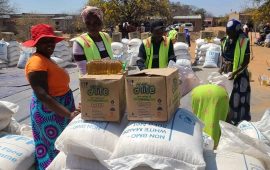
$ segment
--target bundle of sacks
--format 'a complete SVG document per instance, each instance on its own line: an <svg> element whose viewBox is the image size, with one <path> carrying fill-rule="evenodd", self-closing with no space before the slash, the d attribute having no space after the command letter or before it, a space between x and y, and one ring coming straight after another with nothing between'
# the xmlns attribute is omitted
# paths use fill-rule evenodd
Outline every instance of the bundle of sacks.
<svg viewBox="0 0 270 170"><path fill-rule="evenodd" d="M270 110L268 109L264 114L261 120L257 122L251 122L243 121L236 127L222 121L220 121L221 133L221 137L216 151L210 150L204 150L204 156L206 163L206 170L212 170L243 169L251 169L266 170L270 169Z"/></svg>
<svg viewBox="0 0 270 170"><path fill-rule="evenodd" d="M176 63L172 61L169 62L168 67L171 68L176 68L178 69L179 77L179 82L181 94L182 97L189 93L191 90L201 84L201 82L200 80L196 75L192 69L189 65L184 65L181 63L179 63L179 59Z"/></svg>
<svg viewBox="0 0 270 170"><path fill-rule="evenodd" d="M12 116L18 111L19 107L18 105L8 102L4 101L0 101L0 169L17 170L29 170L34 164L34 143L31 131L31 127L26 125L20 125Z"/></svg>
<svg viewBox="0 0 270 170"><path fill-rule="evenodd" d="M191 67L191 57L189 51L189 47L186 43L180 42L176 42L174 45L174 52L177 60L176 62L180 65L184 66L188 66Z"/></svg>
<svg viewBox="0 0 270 170"><path fill-rule="evenodd" d="M211 43L207 43L209 42L203 39L198 39L194 42L196 42L195 54L195 58L199 60L199 64L200 64L204 63L203 67L207 67L214 68L218 67L219 59L220 61L221 50L221 46L220 39L216 38L214 38L212 42L211 40Z"/></svg>
<svg viewBox="0 0 270 170"><path fill-rule="evenodd" d="M58 42L55 47L54 52L51 57L51 59L61 67L65 67L70 64L70 61L71 63L73 57L72 56L72 48L70 47L68 42L63 40L63 41Z"/></svg>
<svg viewBox="0 0 270 170"><path fill-rule="evenodd" d="M170 121L166 122L130 122L121 135L117 144L110 158L104 162L107 168L114 170L129 170L135 168L144 167L150 169L174 169L178 170L183 169L204 169L205 165L205 162L203 158L203 146L202 131L203 125L199 119L192 113L184 109L178 109Z"/></svg>
<svg viewBox="0 0 270 170"><path fill-rule="evenodd" d="M126 117L119 123L87 121L82 120L80 114L75 118L58 138L55 145L61 152L50 165L47 170L58 169L86 169L104 170L108 169L123 170L128 170L132 169L141 170L166 169L202 169L206 166L203 157L203 144L202 131L203 125L199 119L192 113L184 109L178 109L169 122L128 122Z"/></svg>
<svg viewBox="0 0 270 170"><path fill-rule="evenodd" d="M11 67L16 66L20 56L20 44L16 41L11 41L7 42L3 40L1 40L0 43L0 59L4 61L7 65L5 66Z"/></svg>
<svg viewBox="0 0 270 170"><path fill-rule="evenodd" d="M136 39L127 40L129 39L122 39L121 43L119 42L112 42L112 44L111 45L114 59L122 61L122 62L127 64L127 66L135 66L138 58L139 48L142 42L140 39L134 38Z"/></svg>

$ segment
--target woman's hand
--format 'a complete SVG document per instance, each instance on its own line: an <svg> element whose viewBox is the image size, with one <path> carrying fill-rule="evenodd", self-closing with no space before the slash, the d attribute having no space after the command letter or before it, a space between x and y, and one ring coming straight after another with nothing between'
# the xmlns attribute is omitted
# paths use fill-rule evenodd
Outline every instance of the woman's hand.
<svg viewBox="0 0 270 170"><path fill-rule="evenodd" d="M77 116L79 113L80 115L80 112L76 110L73 112L72 111L69 118L71 119L71 120Z"/></svg>
<svg viewBox="0 0 270 170"><path fill-rule="evenodd" d="M229 73L228 80L233 80L234 79L236 75L235 72L232 72L230 75Z"/></svg>

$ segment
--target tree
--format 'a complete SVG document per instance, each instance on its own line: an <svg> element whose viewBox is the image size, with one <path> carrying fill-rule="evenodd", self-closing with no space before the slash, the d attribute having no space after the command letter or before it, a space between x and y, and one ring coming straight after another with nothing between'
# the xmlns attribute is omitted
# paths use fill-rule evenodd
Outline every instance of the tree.
<svg viewBox="0 0 270 170"><path fill-rule="evenodd" d="M4 14L11 13L15 11L15 8L10 5L9 0L0 0L0 14Z"/></svg>
<svg viewBox="0 0 270 170"><path fill-rule="evenodd" d="M89 5L96 6L100 7L104 12L104 17L105 25L115 24L123 22L138 23L142 22L148 18L153 16L157 16L163 18L170 19L171 15L170 14L170 9L169 0L106 0L108 1L102 0L89 0Z"/></svg>

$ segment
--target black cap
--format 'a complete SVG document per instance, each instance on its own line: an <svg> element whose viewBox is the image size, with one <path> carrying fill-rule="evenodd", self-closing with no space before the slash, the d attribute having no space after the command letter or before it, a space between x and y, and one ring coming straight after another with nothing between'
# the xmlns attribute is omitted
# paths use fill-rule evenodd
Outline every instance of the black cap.
<svg viewBox="0 0 270 170"><path fill-rule="evenodd" d="M151 26L151 32L157 30L166 28L165 27L165 26L163 22L161 21L156 21L152 23Z"/></svg>

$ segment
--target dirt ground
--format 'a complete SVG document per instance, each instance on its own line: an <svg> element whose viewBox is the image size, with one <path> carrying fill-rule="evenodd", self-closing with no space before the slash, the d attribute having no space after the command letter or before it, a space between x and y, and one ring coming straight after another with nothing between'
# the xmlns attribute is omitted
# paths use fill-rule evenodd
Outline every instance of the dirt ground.
<svg viewBox="0 0 270 170"><path fill-rule="evenodd" d="M252 121L255 121L260 120L261 116L262 116L266 109L270 108L270 86L264 86L260 85L259 79L258 79L260 75L265 75L269 77L270 79L270 48L258 46L253 43L255 40L255 33L250 33L250 38L252 35L251 52L252 52L250 56L254 58L250 61L249 67L249 71L252 73L251 80L251 107ZM195 48L195 44L194 39L198 38L198 34L193 34L192 43L190 50L191 56L194 57ZM208 28L208 30L216 31L219 30L223 30L226 28L218 27L216 28Z"/></svg>

